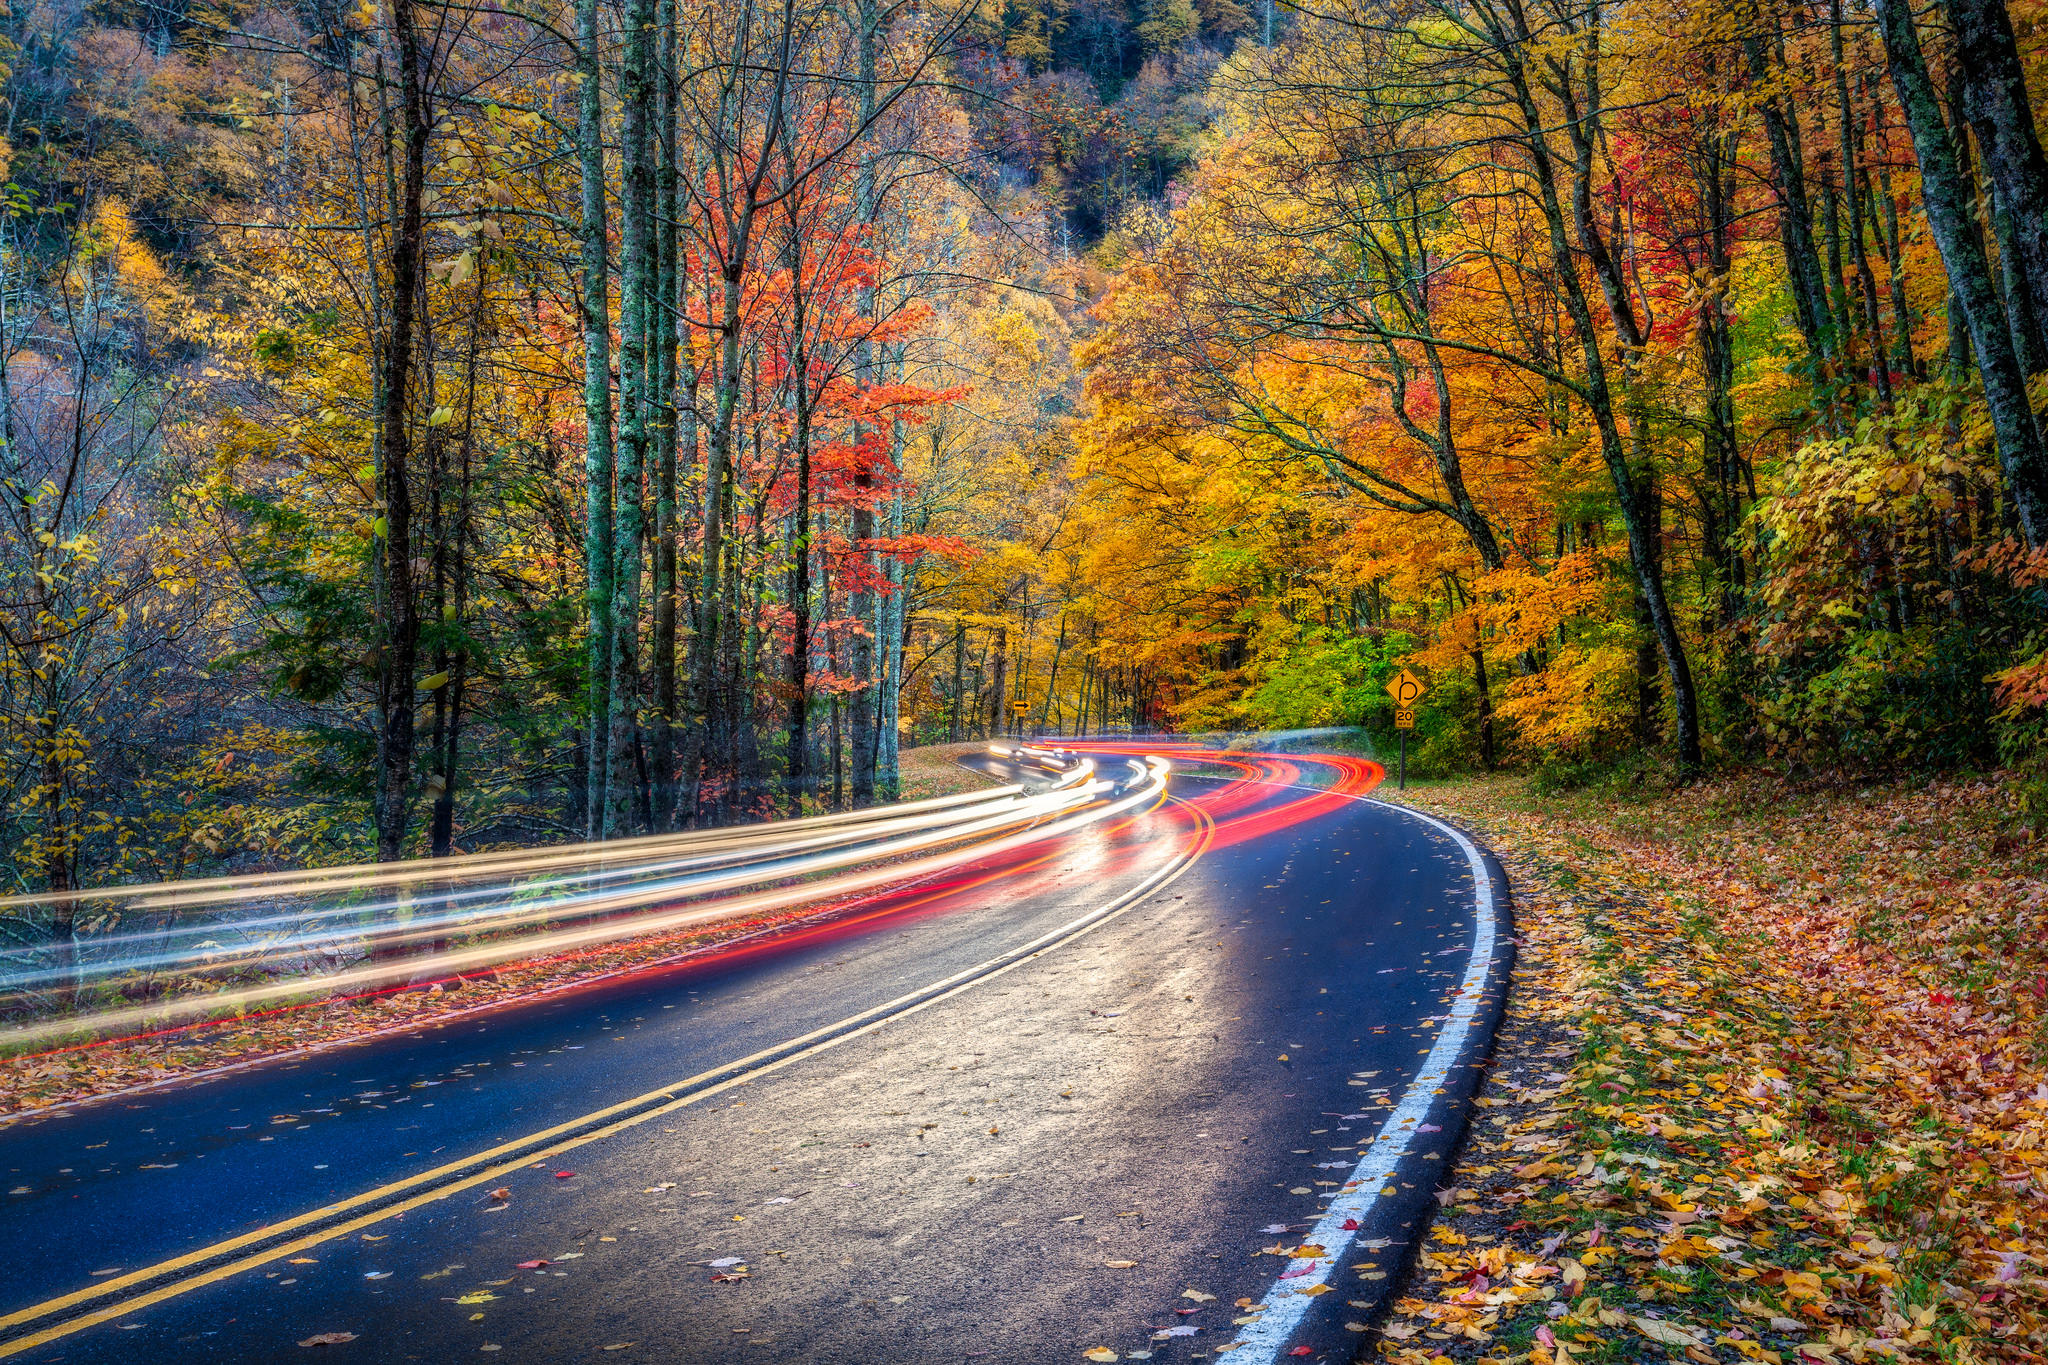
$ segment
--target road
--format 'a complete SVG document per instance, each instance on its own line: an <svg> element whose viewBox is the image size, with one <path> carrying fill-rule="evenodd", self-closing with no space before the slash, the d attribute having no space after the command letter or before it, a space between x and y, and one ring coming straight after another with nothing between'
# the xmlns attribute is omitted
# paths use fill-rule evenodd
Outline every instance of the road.
<svg viewBox="0 0 2048 1365"><path fill-rule="evenodd" d="M1351 1359L1376 1300L1395 1283L1460 1129L1505 983L1509 942L1503 876L1463 835L1366 796L1380 771L1354 759L1181 754L1161 805L967 874L871 898L857 915L692 961L346 1046L22 1119L0 1129L8 1283L0 1307L0 1357L70 1361L452 1360L1073 1361L1098 1348L1128 1359L1277 1358Z"/></svg>

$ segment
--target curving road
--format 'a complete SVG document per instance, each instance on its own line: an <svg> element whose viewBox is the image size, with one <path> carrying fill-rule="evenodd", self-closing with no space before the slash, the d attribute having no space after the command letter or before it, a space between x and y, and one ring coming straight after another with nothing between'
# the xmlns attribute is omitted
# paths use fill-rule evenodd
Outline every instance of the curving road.
<svg viewBox="0 0 2048 1365"><path fill-rule="evenodd" d="M1345 757L1224 754L1153 746L1176 762L1167 800L1150 809L727 951L444 1023L16 1121L0 1130L0 1240L11 1272L0 1305L0 1357L74 1361L418 1360L893 1361L1142 1359L1349 1360L1426 1214L1490 1038L1509 956L1504 877L1456 830L1369 798L1378 766Z"/></svg>

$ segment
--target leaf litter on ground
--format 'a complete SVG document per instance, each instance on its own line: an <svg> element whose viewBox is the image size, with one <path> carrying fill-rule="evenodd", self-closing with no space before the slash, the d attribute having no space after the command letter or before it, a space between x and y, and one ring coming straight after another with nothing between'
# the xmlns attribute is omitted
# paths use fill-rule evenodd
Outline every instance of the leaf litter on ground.
<svg viewBox="0 0 2048 1365"><path fill-rule="evenodd" d="M1588 795L1539 800L1518 778L1446 783L1411 799L1470 827L1499 854L1513 884L1518 955L1506 1019L1467 1143L1409 1279L1377 1336L1380 1355L1398 1365L1461 1361L1550 1365L1658 1358L1785 1365L1920 1361L2040 1361L2048 1351L2041 1252L2048 1207L2040 1172L2048 1157L2048 889L2040 857L2011 857L2007 792L1994 780L1793 788L1749 774L1629 801Z"/></svg>

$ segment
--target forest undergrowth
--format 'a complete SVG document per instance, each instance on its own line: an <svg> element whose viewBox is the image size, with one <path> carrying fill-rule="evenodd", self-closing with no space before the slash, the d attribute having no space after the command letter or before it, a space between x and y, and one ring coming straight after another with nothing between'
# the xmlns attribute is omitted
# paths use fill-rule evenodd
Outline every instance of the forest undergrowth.
<svg viewBox="0 0 2048 1365"><path fill-rule="evenodd" d="M2041 1248L2048 1207L2040 1182L2048 1123L2048 949L2039 930L2048 883L2030 830L2014 830L2014 791L1998 778L1804 787L1753 774L1651 795L1536 794L1527 779L1457 780L1414 793L1414 803L1463 822L1498 851L1513 884L1519 954L1509 1011L1472 1133L1408 1285L1377 1339L1382 1355L1405 1365L1448 1359L1559 1365L1642 1359L1782 1362L2040 1360L2047 1342Z"/></svg>

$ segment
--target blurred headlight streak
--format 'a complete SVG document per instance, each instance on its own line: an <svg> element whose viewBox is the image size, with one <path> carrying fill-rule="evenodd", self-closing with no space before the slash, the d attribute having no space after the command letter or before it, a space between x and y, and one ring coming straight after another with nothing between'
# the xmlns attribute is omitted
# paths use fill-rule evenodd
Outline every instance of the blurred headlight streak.
<svg viewBox="0 0 2048 1365"><path fill-rule="evenodd" d="M175 986L164 998L27 1020L0 1029L0 1049L20 1053L66 1039L122 1034L248 1010L295 997L358 993L816 902L923 878L1131 812L1162 797L1169 768L1163 759L1146 759L1147 780L1126 790L1096 777L1093 762L1044 756L1058 774L1054 781L742 828L532 851L129 887L0 901L0 910L69 901L118 910L146 927L82 939L75 964L0 955L0 1007L21 1016L47 1010L54 991L75 985L86 1000L151 980Z"/></svg>

